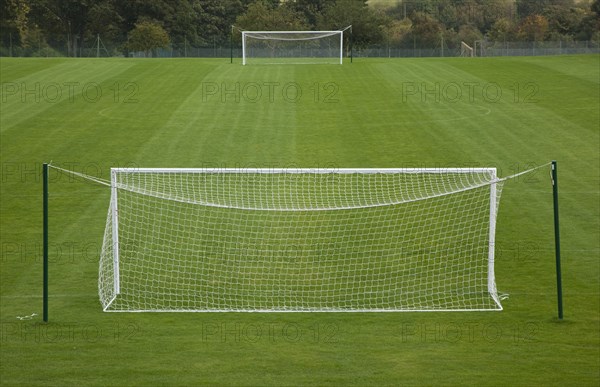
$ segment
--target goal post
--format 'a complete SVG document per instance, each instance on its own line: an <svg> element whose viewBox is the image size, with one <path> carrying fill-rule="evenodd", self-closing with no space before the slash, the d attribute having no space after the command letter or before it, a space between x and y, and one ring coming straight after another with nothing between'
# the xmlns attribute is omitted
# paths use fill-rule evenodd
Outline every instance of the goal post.
<svg viewBox="0 0 600 387"><path fill-rule="evenodd" d="M380 169L158 169L113 169L111 176L111 198L100 261L99 294L104 311L153 311L340 312L502 310L494 278L495 222L503 181L498 179L494 168Z"/></svg>
<svg viewBox="0 0 600 387"><path fill-rule="evenodd" d="M344 30L318 31L242 31L242 64L343 64Z"/></svg>
<svg viewBox="0 0 600 387"><path fill-rule="evenodd" d="M474 57L474 49L466 43L463 41L461 41L461 51L460 53L461 57Z"/></svg>
<svg viewBox="0 0 600 387"><path fill-rule="evenodd" d="M114 296L118 295L120 292L120 285L119 281L120 277L119 270L119 250L118 205L118 189L116 184L111 184L111 199L110 208L111 210L109 214L111 225L110 229L112 240L113 273ZM116 181L117 179L116 175L118 171L113 169L111 172L111 181Z"/></svg>
<svg viewBox="0 0 600 387"><path fill-rule="evenodd" d="M42 214L43 218L42 225L42 262L43 267L42 292L42 318L44 322L48 322L49 316L48 318L49 299L48 301L49 289L48 285L49 283L48 273L49 269L49 226L48 221L49 209L49 205L48 201L49 197L49 163L42 163Z"/></svg>

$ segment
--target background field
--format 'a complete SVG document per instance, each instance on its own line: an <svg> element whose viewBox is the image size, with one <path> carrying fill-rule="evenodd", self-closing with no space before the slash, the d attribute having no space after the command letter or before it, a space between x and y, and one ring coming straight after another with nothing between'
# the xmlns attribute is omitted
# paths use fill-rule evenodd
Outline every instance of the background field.
<svg viewBox="0 0 600 387"><path fill-rule="evenodd" d="M2 385L109 385L238 384L242 385L355 384L449 384L598 385L600 381L600 260L600 158L600 59L594 56L475 59L364 59L342 65L241 66L224 60L44 59L1 59L2 104L1 109L1 379ZM510 295L502 312L474 313L272 314L102 314L97 295L97 265L109 195L107 188L51 173L51 215L50 324L41 324L41 163L50 161L62 167L108 179L110 167L447 167L496 166L503 177L552 160L559 161L565 321L556 320L551 191L548 167L513 181L504 190L498 219L496 275L499 291Z"/></svg>

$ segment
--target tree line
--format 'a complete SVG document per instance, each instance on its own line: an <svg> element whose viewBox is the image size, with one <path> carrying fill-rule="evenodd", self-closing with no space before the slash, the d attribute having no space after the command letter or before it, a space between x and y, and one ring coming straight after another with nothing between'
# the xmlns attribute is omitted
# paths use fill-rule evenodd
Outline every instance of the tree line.
<svg viewBox="0 0 600 387"><path fill-rule="evenodd" d="M493 41L600 40L600 0L251 0L3 0L0 4L0 55L49 55L61 53L70 56L84 56L83 48L91 48L100 36L104 48L111 47L109 55L127 55L131 51L150 53L154 49L168 46L182 51L187 47L219 46L228 45L232 34L232 26L247 30L333 30L352 25L353 43L357 48L378 45L430 48L445 44L452 48L462 41L470 43L484 39Z"/></svg>

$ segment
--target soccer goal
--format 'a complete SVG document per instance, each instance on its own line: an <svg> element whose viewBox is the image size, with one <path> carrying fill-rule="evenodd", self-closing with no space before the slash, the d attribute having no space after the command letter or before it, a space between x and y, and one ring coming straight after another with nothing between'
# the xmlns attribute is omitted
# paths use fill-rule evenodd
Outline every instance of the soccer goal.
<svg viewBox="0 0 600 387"><path fill-rule="evenodd" d="M302 64L306 63L327 64L343 64L344 30L334 31L242 31L242 65L251 64Z"/></svg>
<svg viewBox="0 0 600 387"><path fill-rule="evenodd" d="M474 57L474 49L463 41L461 41L461 57Z"/></svg>
<svg viewBox="0 0 600 387"><path fill-rule="evenodd" d="M496 215L503 182L497 178L495 168L469 169L113 169L111 173L111 196L100 260L99 293L104 311L183 311L312 312L501 310L494 277L494 246Z"/></svg>

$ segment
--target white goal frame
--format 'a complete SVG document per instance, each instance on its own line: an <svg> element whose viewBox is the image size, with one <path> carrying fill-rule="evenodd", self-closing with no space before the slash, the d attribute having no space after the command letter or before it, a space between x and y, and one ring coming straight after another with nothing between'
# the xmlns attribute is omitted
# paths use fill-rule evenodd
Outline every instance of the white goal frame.
<svg viewBox="0 0 600 387"><path fill-rule="evenodd" d="M502 180L497 178L496 168L342 168L338 169L324 168L311 169L305 168L111 168L111 204L108 217L112 224L111 230L113 261L113 296L104 307L104 311L117 312L228 312L232 311L245 312L394 312L439 311L479 311L502 310L495 283L494 264L495 237L498 202L497 189L496 184ZM192 310L188 309L182 310L171 309L167 310L155 309L127 310L111 310L110 307L120 293L120 280L119 229L118 191L121 187L117 177L120 172L145 174L143 173L164 174L175 173L198 174L226 174L230 173L265 174L384 174L388 173L419 174L430 174L485 173L490 175L491 179L473 187L463 188L452 192L451 194L489 185L489 220L488 271L487 285L489 294L493 299L496 305L494 309L487 308L449 309L352 309L280 310L259 309L247 310L232 310L210 309Z"/></svg>
<svg viewBox="0 0 600 387"><path fill-rule="evenodd" d="M474 57L474 49L466 43L463 41L461 41L461 57Z"/></svg>
<svg viewBox="0 0 600 387"><path fill-rule="evenodd" d="M275 34L291 35L292 34L317 35L329 34L332 35L339 34L340 43L339 64L343 64L343 42L344 30L332 30L328 31L242 31L242 64L245 65L247 64L247 48L246 39L248 35ZM281 40L288 40L292 41L297 39L289 38L291 39L278 39ZM317 39L320 37L316 37L312 39ZM307 40L306 38L301 40Z"/></svg>

